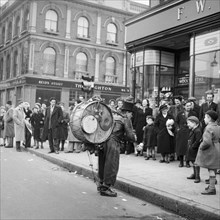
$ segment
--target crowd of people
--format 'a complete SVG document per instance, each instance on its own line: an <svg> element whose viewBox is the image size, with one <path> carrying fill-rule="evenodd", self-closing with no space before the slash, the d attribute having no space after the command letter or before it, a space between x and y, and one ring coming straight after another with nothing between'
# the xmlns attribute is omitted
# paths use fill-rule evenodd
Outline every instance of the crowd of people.
<svg viewBox="0 0 220 220"><path fill-rule="evenodd" d="M161 155L159 162L168 164L175 160L179 160L179 167L193 167L193 174L186 179L194 179L195 184L200 182L200 167L204 167L208 169L209 173L209 179L205 181L210 184L202 194L209 195L216 194L215 186L216 182L215 173L219 173L220 165L220 148L219 144L220 140L220 106L213 101L214 94L210 93L206 95L206 101L200 106L196 104L196 100L193 96L185 100L180 96L173 97L173 100L162 100L157 108L151 106L148 99L138 100L134 103L133 100L126 99L110 100L108 105L112 112L131 121L133 135L130 139L121 134L117 141L117 152L119 148L120 153L130 154L133 153L137 156L141 156L148 161L149 159L156 160L156 153ZM70 128L70 124L75 122L71 120L71 114L75 106L70 106L69 110L65 110L64 103L58 103L53 96L48 107L43 103L36 103L31 110L29 103L25 102L21 102L14 108L9 100L6 105L0 108L0 131L1 145L7 148L13 147L15 141L17 152L21 151L21 143L27 148L32 147L36 149L44 147L44 142L48 139L50 151L47 153L54 153L58 154L62 150L66 153L79 152L83 150L83 143L74 136ZM107 185L99 187L104 195L112 196L116 194ZM125 112L124 103L132 103L132 108ZM74 104L77 105L85 100L83 97ZM34 146L30 145L32 136L34 140ZM68 142L68 148L64 151L65 143ZM110 145L115 145L113 140ZM114 182L115 182L117 173L116 172ZM131 126L129 129L131 134ZM100 176L104 176L103 172Z"/></svg>

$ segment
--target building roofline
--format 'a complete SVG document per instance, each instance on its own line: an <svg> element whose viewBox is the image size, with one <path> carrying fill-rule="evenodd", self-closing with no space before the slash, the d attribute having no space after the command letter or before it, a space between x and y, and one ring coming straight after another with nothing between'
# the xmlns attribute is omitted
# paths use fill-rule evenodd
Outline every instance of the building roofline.
<svg viewBox="0 0 220 220"><path fill-rule="evenodd" d="M148 17L156 14L173 7L174 6L180 4L184 2L191 1L189 0L175 0L177 1L170 0L170 2L159 5L156 6L146 10L139 14L134 16L133 17L126 20L125 22L125 26L128 26L139 21L144 19Z"/></svg>

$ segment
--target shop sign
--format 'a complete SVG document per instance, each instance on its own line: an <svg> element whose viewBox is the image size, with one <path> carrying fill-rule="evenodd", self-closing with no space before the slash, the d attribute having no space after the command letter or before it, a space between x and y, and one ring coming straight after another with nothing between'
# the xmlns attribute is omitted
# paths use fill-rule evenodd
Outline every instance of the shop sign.
<svg viewBox="0 0 220 220"><path fill-rule="evenodd" d="M182 77L178 77L178 86L182 86L189 85L189 75L186 75Z"/></svg>
<svg viewBox="0 0 220 220"><path fill-rule="evenodd" d="M49 86L56 87L62 87L71 88L80 89L84 86L79 82L66 81L62 81L46 79L41 78L41 79L38 78L26 77L26 82L27 84L31 84L45 86L51 87ZM130 91L130 89L126 87L116 86L109 86L105 85L95 84L94 87L95 90L106 92L110 92L115 93L113 92L125 93L129 93Z"/></svg>
<svg viewBox="0 0 220 220"><path fill-rule="evenodd" d="M0 84L0 88L3 89L7 89L7 88L15 86L24 84L26 81L24 78L20 78L22 79L18 79L4 83Z"/></svg>
<svg viewBox="0 0 220 220"><path fill-rule="evenodd" d="M213 32L209 32L211 33L201 35L196 37L195 42L195 54L207 52L212 51L219 50L220 48L220 31L217 31ZM192 56L192 52L191 50L191 54Z"/></svg>

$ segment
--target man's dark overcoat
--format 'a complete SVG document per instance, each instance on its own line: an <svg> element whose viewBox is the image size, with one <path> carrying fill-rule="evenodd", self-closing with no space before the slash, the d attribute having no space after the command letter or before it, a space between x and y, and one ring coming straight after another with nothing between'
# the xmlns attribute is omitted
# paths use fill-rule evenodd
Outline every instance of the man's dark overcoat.
<svg viewBox="0 0 220 220"><path fill-rule="evenodd" d="M176 118L177 131L176 138L176 152L177 156L186 155L188 141L189 133L189 129L187 125L187 118L185 114L185 111L179 112ZM190 111L188 114L188 117L192 116L196 116L196 113L194 111Z"/></svg>
<svg viewBox="0 0 220 220"><path fill-rule="evenodd" d="M58 138L58 136L59 128L58 130L59 124L63 118L63 115L61 107L57 106L55 106L52 113L51 118L51 126L53 138L56 139ZM43 133L42 140L45 141L48 139L48 132L49 126L50 114L50 108L52 107L48 106L46 110L44 124L44 128Z"/></svg>

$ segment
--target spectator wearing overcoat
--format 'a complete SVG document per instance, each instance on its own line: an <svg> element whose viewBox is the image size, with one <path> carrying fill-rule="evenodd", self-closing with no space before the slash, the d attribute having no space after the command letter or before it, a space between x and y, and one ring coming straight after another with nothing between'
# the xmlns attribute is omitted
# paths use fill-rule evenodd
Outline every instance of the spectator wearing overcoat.
<svg viewBox="0 0 220 220"><path fill-rule="evenodd" d="M187 118L191 116L196 116L196 114L195 112L191 110L191 105L192 105L190 101L187 101L185 105L184 106L184 110L178 113L176 119L176 125L177 129L176 138L176 153L179 158L180 162L179 167L183 167L184 165L184 157L186 154L188 141L189 133L189 129L187 125ZM189 161L186 161L186 166L189 167L190 167Z"/></svg>
<svg viewBox="0 0 220 220"><path fill-rule="evenodd" d="M154 123L157 136L157 152L160 153L161 153L161 157L162 157L160 161L158 161L162 163L165 162L169 163L169 157L168 159L167 155L174 152L175 143L173 142L173 138L170 138L170 135L168 134L167 127L166 123L168 119L170 119L174 120L174 116L169 113L168 112L168 105L166 104L164 104L159 107L160 114L159 112L159 114L156 118ZM165 156L167 157L165 161ZM174 129L174 125L173 128L171 129Z"/></svg>
<svg viewBox="0 0 220 220"><path fill-rule="evenodd" d="M218 111L218 106L214 101L213 103L214 95L212 92L210 92L206 94L206 102L202 104L200 110L200 114L199 119L202 124L202 128L204 131L205 126L206 126L204 121L204 117L206 113L208 110L212 110L216 112Z"/></svg>
<svg viewBox="0 0 220 220"><path fill-rule="evenodd" d="M15 135L14 128L13 111L14 111L12 106L12 102L10 101L9 100L6 104L6 106L7 110L5 115L4 118L5 125L4 128L4 136L5 136L7 141L7 145L4 147L9 148L13 147L13 142Z"/></svg>
<svg viewBox="0 0 220 220"><path fill-rule="evenodd" d="M68 112L66 111L65 111L64 107L64 103L60 103L59 106L61 107L63 114L63 118L59 124L59 130L58 134L59 144L59 149L62 151L64 151L64 146L66 139L67 141L68 133L68 128L70 120L70 116ZM60 149L60 145L61 143L61 147Z"/></svg>
<svg viewBox="0 0 220 220"><path fill-rule="evenodd" d="M62 120L63 118L63 114L62 110L60 106L56 105L56 100L53 96L51 99L50 97L50 105L46 110L44 123L43 138L42 137L43 141L44 141L48 139L49 143L50 151L47 153L54 153L59 154L58 147L58 140L59 124Z"/></svg>
<svg viewBox="0 0 220 220"><path fill-rule="evenodd" d="M216 193L215 185L216 183L216 170L220 168L220 126L217 125L217 122L218 116L216 112L212 110L210 110L205 113L204 121L206 125L202 138L202 141L199 147L199 148L195 163L199 166L205 168L207 168L209 173L209 186L204 189L206 190L201 193L204 195L215 195Z"/></svg>
<svg viewBox="0 0 220 220"><path fill-rule="evenodd" d="M146 126L146 116L152 116L152 108L149 107L149 101L147 99L143 99L142 104L143 105L137 108L136 109L134 125L134 127L137 137L137 144L138 144L142 143L143 139L143 134L144 132L143 127Z"/></svg>
<svg viewBox="0 0 220 220"><path fill-rule="evenodd" d="M25 117L24 108L24 104L21 100L18 105L14 110L13 113L14 127L15 133L16 149L19 153L21 150L21 141L22 143L25 139Z"/></svg>

